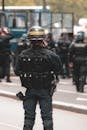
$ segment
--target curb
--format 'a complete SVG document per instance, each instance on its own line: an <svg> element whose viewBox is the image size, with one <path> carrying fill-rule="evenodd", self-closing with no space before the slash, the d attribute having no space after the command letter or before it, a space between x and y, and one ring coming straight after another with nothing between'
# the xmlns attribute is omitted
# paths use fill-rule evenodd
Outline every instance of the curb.
<svg viewBox="0 0 87 130"><path fill-rule="evenodd" d="M1 96L14 99L16 100L20 100L16 97L16 94L11 92L7 92L2 90L0 92L0 96Z"/></svg>
<svg viewBox="0 0 87 130"><path fill-rule="evenodd" d="M67 110L68 111L74 112L82 114L87 114L87 107L83 105L79 105L68 103L63 102L61 101L62 102L58 101L53 101L53 107L57 109Z"/></svg>
<svg viewBox="0 0 87 130"><path fill-rule="evenodd" d="M62 102L58 101L53 101L53 107L57 109L67 110L68 111L74 112L82 114L87 114L87 107L83 105L79 105L68 103L63 102L61 101ZM14 99L15 100L19 100L20 101L16 96L16 94L11 92L1 91L0 92L0 96L1 96Z"/></svg>

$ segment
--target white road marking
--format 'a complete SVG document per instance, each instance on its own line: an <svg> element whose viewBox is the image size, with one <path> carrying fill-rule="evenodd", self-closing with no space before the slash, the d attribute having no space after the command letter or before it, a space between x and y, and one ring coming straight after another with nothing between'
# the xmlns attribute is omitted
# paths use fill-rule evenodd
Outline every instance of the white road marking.
<svg viewBox="0 0 87 130"><path fill-rule="evenodd" d="M82 98L78 97L77 99L76 97L76 100L83 101L87 101L87 98Z"/></svg>
<svg viewBox="0 0 87 130"><path fill-rule="evenodd" d="M2 122L0 122L0 125L10 127L18 129L19 129L21 128L10 124L9 124Z"/></svg>

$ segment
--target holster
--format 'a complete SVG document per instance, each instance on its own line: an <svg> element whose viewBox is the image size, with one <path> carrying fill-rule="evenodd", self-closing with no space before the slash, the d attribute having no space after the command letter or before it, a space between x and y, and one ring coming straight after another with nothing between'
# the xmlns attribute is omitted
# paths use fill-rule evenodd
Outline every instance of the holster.
<svg viewBox="0 0 87 130"><path fill-rule="evenodd" d="M50 94L52 97L54 93L56 88L56 85L52 85L52 88L50 90Z"/></svg>
<svg viewBox="0 0 87 130"><path fill-rule="evenodd" d="M50 95L52 96L56 90L57 84L59 81L55 79L51 82L51 83Z"/></svg>
<svg viewBox="0 0 87 130"><path fill-rule="evenodd" d="M25 98L25 97L21 91L17 93L16 96L17 98L23 101Z"/></svg>

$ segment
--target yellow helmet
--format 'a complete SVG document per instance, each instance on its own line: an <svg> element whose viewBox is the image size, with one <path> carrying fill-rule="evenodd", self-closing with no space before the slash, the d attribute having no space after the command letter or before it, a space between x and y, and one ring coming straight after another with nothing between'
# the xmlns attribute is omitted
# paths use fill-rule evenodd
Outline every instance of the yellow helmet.
<svg viewBox="0 0 87 130"><path fill-rule="evenodd" d="M45 37L45 31L42 27L38 26L35 26L31 27L28 33L30 41L31 40L43 40Z"/></svg>

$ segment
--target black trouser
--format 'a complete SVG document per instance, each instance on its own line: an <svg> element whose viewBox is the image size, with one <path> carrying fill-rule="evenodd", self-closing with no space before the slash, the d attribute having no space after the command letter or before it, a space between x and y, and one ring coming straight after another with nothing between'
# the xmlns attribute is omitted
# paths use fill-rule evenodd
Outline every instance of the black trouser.
<svg viewBox="0 0 87 130"><path fill-rule="evenodd" d="M79 91L79 87L81 83L80 81L82 80L80 79L82 75L83 77L84 75L84 80L83 81L85 85L86 79L86 66L84 61L79 61L81 62L77 61L74 61L73 75L73 83L74 81L77 88L77 91Z"/></svg>
<svg viewBox="0 0 87 130"><path fill-rule="evenodd" d="M5 69L4 67L5 71L5 75L7 78L8 80L10 77L10 59L11 61L10 56L8 53L6 56L5 54Z"/></svg>
<svg viewBox="0 0 87 130"><path fill-rule="evenodd" d="M23 103L24 108L25 112L24 126L23 130L33 130L33 128L35 120L35 115L36 113L35 112L37 103L38 101L41 111L41 118L42 116L44 130L53 130L53 126L52 111L52 95L51 97L48 89L30 89L32 90L27 90L26 93L26 98Z"/></svg>
<svg viewBox="0 0 87 130"><path fill-rule="evenodd" d="M62 73L63 77L65 75L69 77L70 76L69 67L69 63L68 56L66 55L60 55L62 66L63 70ZM65 68L65 69L64 70L64 68ZM65 72L64 73L64 71L65 71Z"/></svg>
<svg viewBox="0 0 87 130"><path fill-rule="evenodd" d="M7 54L3 53L5 54L0 54L0 64L3 70L3 74L2 78L4 78L6 75L9 80L10 75L10 54L5 53Z"/></svg>

